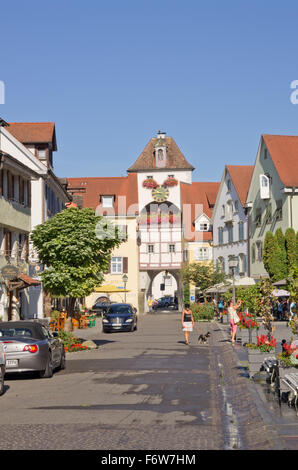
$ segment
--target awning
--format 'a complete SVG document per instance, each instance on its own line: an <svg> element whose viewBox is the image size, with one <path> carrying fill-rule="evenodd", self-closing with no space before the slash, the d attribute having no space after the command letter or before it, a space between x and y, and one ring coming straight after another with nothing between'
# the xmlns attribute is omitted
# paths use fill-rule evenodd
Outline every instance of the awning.
<svg viewBox="0 0 298 470"><path fill-rule="evenodd" d="M113 293L130 292L130 290L125 289L121 287L118 287L114 285L102 285L104 286L96 287L94 289L95 292L109 293Z"/></svg>
<svg viewBox="0 0 298 470"><path fill-rule="evenodd" d="M288 280L284 279L273 283L274 286L283 286L287 284L287 281Z"/></svg>
<svg viewBox="0 0 298 470"><path fill-rule="evenodd" d="M279 297L289 297L290 295L290 294L287 290L281 289L276 289L274 290L273 290L272 294L274 295L272 296Z"/></svg>
<svg viewBox="0 0 298 470"><path fill-rule="evenodd" d="M233 285L233 280L228 278L225 282L217 284L209 288L206 292L209 293L223 293L229 290ZM255 279L248 277L240 277L236 279L235 279L234 283L235 287L247 287L255 285L256 283Z"/></svg>
<svg viewBox="0 0 298 470"><path fill-rule="evenodd" d="M11 291L17 289L21 290L31 286L36 286L41 284L41 282L23 273L18 273L18 274L17 278L8 281L8 290Z"/></svg>

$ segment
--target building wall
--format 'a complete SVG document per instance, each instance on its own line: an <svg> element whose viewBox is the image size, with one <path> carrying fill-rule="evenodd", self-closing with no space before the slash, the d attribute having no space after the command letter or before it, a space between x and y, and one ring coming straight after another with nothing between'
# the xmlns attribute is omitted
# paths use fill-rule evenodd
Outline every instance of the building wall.
<svg viewBox="0 0 298 470"><path fill-rule="evenodd" d="M275 233L278 228L282 228L283 234L290 225L290 198L283 191L284 186L281 181L276 169L264 142L261 140L258 152L254 171L247 199L247 203L251 203L249 226L250 226L250 266L251 276L257 278L263 276L267 276L262 260L264 240L267 230ZM260 189L260 175L267 174L271 176L270 191L270 198L265 200L261 198ZM276 202L281 201L282 213L282 219L277 221L276 214L278 206ZM266 223L266 211L271 203L271 222ZM260 210L261 218L261 223L259 227L256 222L257 210ZM297 195L292 199L295 200L293 207L297 208ZM297 228L297 220L298 216L295 216L295 224ZM267 150L267 159L266 154L265 150Z"/></svg>
<svg viewBox="0 0 298 470"><path fill-rule="evenodd" d="M152 176L155 181L160 185L167 179L169 175L174 175L174 178L182 182L191 183L192 179L192 172L189 170L163 170L155 171L148 169L150 170L144 171L138 173L138 190L139 212L141 212L147 204L154 202L151 193L151 189L143 188L143 182L148 176ZM181 206L180 185L169 188L170 193L168 201L176 206L181 210Z"/></svg>
<svg viewBox="0 0 298 470"><path fill-rule="evenodd" d="M243 255L245 255L246 262L244 266L243 265L239 268L245 268L244 275L248 275L248 239L247 218L243 207L230 177L229 173L225 170L221 186L219 190L216 206L213 213L213 243L214 263L224 260L224 269L227 274L229 273L228 262L229 256L235 256L243 258ZM228 224L227 210L229 201L232 201L233 205L233 209L231 215L232 224ZM228 227L230 226L233 233L233 242L229 242L228 235ZM243 240L240 240L239 235L239 224L243 223ZM223 242L221 243L219 239L219 228L223 227ZM223 205L225 208L225 215L223 215ZM228 187L228 181L230 181L230 190ZM237 205L238 210L235 209Z"/></svg>
<svg viewBox="0 0 298 470"><path fill-rule="evenodd" d="M127 273L128 280L126 288L129 292L126 293L126 302L131 303L139 312L139 305L138 290L139 292L138 247L136 241L136 228L137 226L135 218L130 218L120 217L116 219L119 226L127 225L127 232L128 234L127 241L122 242L120 246L113 250L112 257L128 258ZM119 292L113 293L104 292L98 293L95 292L86 298L86 304L87 308L91 308L98 297L107 295L112 301L119 302L125 302L125 293L120 291L123 290L124 284L122 280L123 273L123 269L119 274L114 274L110 272L105 275L102 286L111 285L119 287Z"/></svg>

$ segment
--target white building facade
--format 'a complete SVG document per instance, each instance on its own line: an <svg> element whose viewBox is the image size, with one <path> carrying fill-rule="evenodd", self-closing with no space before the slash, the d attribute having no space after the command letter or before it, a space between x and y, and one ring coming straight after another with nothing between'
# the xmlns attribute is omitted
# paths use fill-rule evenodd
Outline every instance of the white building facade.
<svg viewBox="0 0 298 470"><path fill-rule="evenodd" d="M227 165L224 170L219 190L217 196L212 218L213 228L213 247L214 265L218 264L226 274L230 274L229 265L229 261L232 257L236 257L239 262L235 271L235 276L249 276L248 225L248 221L245 207L246 197L253 168L252 166L237 166Z"/></svg>

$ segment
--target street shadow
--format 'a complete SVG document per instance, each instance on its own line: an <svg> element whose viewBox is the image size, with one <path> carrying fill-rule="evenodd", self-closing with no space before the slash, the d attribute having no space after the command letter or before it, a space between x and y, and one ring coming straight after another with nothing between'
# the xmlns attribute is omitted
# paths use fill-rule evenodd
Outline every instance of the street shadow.
<svg viewBox="0 0 298 470"><path fill-rule="evenodd" d="M4 396L5 394L10 388L8 385L4 384L3 392L1 396Z"/></svg>

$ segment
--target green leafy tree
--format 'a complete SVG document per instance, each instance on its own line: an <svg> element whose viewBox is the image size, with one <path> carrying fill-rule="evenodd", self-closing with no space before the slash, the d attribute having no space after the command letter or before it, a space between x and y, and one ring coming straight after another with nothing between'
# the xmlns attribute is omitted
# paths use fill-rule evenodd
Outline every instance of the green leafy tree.
<svg viewBox="0 0 298 470"><path fill-rule="evenodd" d="M279 275L281 276L279 280L281 279L285 279L287 277L288 273L288 264L287 255L286 242L286 238L281 228L278 228L275 233L275 237L279 248Z"/></svg>
<svg viewBox="0 0 298 470"><path fill-rule="evenodd" d="M274 319L272 313L272 295L273 287L272 283L270 279L262 279L259 287L261 296L260 315L262 318L262 322L264 326L268 333L268 338L270 338L274 329L272 323Z"/></svg>
<svg viewBox="0 0 298 470"><path fill-rule="evenodd" d="M239 310L242 312L246 311L247 308L250 314L256 315L259 312L261 303L261 296L259 287L258 283L254 285L249 287L236 287L236 300L244 300ZM232 291L230 290L222 295L226 302L232 299Z"/></svg>
<svg viewBox="0 0 298 470"><path fill-rule="evenodd" d="M295 232L293 228L288 228L285 233L285 239L286 251L288 268L288 272L292 274L297 266L297 245L296 236Z"/></svg>
<svg viewBox="0 0 298 470"><path fill-rule="evenodd" d="M31 235L31 239L41 262L46 266L41 276L43 285L46 292L54 297L70 297L69 314L72 316L76 299L90 295L94 288L102 283L104 276L104 272L108 269L111 252L115 247L119 246L121 242L118 230L112 224L102 217L96 216L93 210L88 208L83 209L71 208L64 210L42 224L35 227Z"/></svg>
<svg viewBox="0 0 298 470"><path fill-rule="evenodd" d="M278 241L278 237L275 237L272 232L268 231L265 236L264 245L263 258L263 262L264 266L270 277L273 282L280 280L286 277L286 273L285 264L283 263L283 259L281 249Z"/></svg>
<svg viewBox="0 0 298 470"><path fill-rule="evenodd" d="M203 293L204 299L206 296L206 290L210 287L225 280L226 276L217 266L215 268L212 264L199 263L193 262L195 263L191 263L184 268L182 272L184 282L191 283L195 285Z"/></svg>

